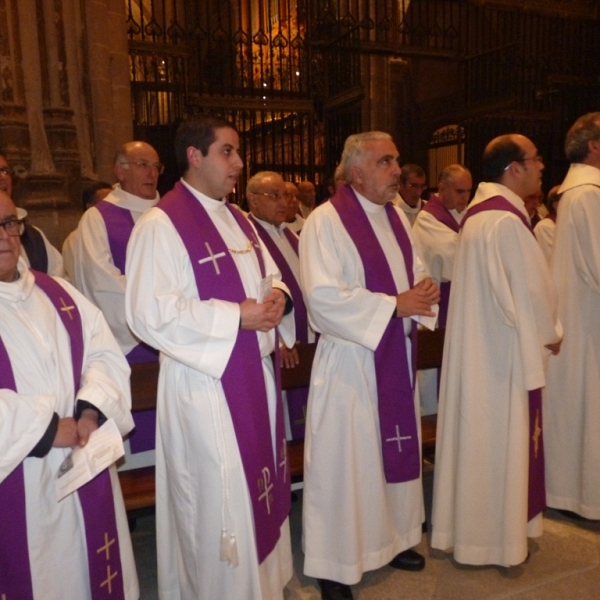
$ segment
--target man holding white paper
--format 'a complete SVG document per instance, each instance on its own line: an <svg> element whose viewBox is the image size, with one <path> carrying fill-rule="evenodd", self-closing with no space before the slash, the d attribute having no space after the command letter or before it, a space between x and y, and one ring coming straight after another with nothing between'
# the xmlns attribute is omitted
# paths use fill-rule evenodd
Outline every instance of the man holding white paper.
<svg viewBox="0 0 600 600"><path fill-rule="evenodd" d="M133 427L130 409L129 368L100 311L63 280L30 270L19 256L21 226L13 202L4 192L0 192L0 381L0 598L30 600L49 598L69 600L110 599L137 600L139 592L123 501L114 467L106 471L59 502L56 497L55 482L59 469L72 447L85 445L101 419L112 418L123 436Z"/></svg>
<svg viewBox="0 0 600 600"><path fill-rule="evenodd" d="M288 518L290 493L282 404L271 355L276 348L275 327L290 347L295 340L292 309L287 287L281 283L279 270L248 219L226 201L243 166L239 153L239 135L232 124L219 118L205 117L182 122L175 139L175 152L183 175L172 191L142 217L134 229L127 252L128 275L126 295L127 320L134 333L162 353L157 412L157 524L159 593L161 600L282 599L284 587L293 574Z"/></svg>
<svg viewBox="0 0 600 600"><path fill-rule="evenodd" d="M348 137L341 159L347 184L338 188L331 201L317 208L306 221L300 240L300 268L301 284L312 328L321 333L313 365L306 426L303 515L305 555L304 574L318 578L323 599L352 598L351 585L359 582L363 573L389 564L394 568L416 571L424 569L425 559L411 548L420 542L424 515L421 475L419 406L415 403L413 349L416 317L429 320L427 326L434 328L439 291L418 259L407 217L392 204L398 190L400 172L398 151L390 136L382 132L369 132Z"/></svg>

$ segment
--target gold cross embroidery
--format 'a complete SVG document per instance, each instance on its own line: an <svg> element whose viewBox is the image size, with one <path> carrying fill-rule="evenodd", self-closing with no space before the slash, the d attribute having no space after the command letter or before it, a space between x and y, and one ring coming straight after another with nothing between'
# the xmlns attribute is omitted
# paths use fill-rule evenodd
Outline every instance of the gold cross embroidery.
<svg viewBox="0 0 600 600"><path fill-rule="evenodd" d="M111 569L109 564L107 567L107 579L103 582L101 583L101 587L108 586L108 592L110 596L112 593L112 579L116 578L118 576L118 572L111 573Z"/></svg>
<svg viewBox="0 0 600 600"><path fill-rule="evenodd" d="M542 430L540 426L540 413L539 408L536 412L536 416L535 420L534 431L532 438L534 445L534 454L536 460L538 458L539 446L539 439L542 433Z"/></svg>
<svg viewBox="0 0 600 600"><path fill-rule="evenodd" d="M60 310L67 313L71 321L72 319L73 321L73 316L71 315L71 311L76 309L73 305L69 306L68 307L64 300L61 296L60 300L62 305L62 307Z"/></svg>
<svg viewBox="0 0 600 600"><path fill-rule="evenodd" d="M97 550L97 553L106 552L106 561L110 560L110 546L114 544L115 540L113 537L113 539L109 541L108 536L109 538L108 533L104 533L104 538L105 544Z"/></svg>

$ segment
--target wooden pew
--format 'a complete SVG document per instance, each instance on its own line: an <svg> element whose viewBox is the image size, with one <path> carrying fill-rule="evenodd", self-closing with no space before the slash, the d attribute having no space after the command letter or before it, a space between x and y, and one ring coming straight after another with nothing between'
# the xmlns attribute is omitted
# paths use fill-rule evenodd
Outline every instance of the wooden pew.
<svg viewBox="0 0 600 600"><path fill-rule="evenodd" d="M155 503L155 467L142 468L119 472L119 477L128 514L132 519L153 510ZM158 363L145 363L132 366L131 384L133 411L145 410L156 407L156 395L158 380ZM429 331L423 330L418 333L417 369L435 368L441 366L444 337L444 330ZM308 344L298 346L300 364L293 369L282 369L282 386L283 390L308 386L316 344ZM291 478L293 483L302 481L304 442L301 440L288 442L288 449ZM435 449L436 415L429 415L421 418L423 452L431 452Z"/></svg>

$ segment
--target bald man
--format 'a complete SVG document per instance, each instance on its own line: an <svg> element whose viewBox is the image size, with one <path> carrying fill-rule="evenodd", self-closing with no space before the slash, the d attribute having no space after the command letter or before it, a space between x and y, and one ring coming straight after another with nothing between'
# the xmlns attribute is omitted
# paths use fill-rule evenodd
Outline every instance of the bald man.
<svg viewBox="0 0 600 600"><path fill-rule="evenodd" d="M119 183L105 198L85 212L79 224L73 250L73 273L69 274L75 286L102 310L115 337L130 364L157 361L157 352L139 340L128 327L125 316L125 261L127 244L135 222L148 210L157 204L159 197L157 190L158 178L164 168L155 149L145 142L133 141L124 144L115 156L114 173ZM130 439L125 468L132 468L154 464L155 411L144 411L135 413L136 429Z"/></svg>
<svg viewBox="0 0 600 600"><path fill-rule="evenodd" d="M436 465L434 481L432 547L444 550L454 549L454 559L463 564L512 566L524 562L528 554L528 538L541 535L545 501L541 398L541 388L546 384L545 365L548 355L559 351L562 329L557 318L557 301L547 264L532 232L524 198L540 189L543 163L533 142L522 135L513 134L494 138L485 149L482 162L483 179L463 220L454 266L446 335L437 426Z"/></svg>

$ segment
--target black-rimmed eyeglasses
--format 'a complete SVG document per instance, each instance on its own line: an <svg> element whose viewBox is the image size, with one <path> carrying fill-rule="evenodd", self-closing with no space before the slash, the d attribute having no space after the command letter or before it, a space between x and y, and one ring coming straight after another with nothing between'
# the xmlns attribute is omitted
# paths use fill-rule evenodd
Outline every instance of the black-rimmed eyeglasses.
<svg viewBox="0 0 600 600"><path fill-rule="evenodd" d="M13 236L19 236L23 234L25 226L23 221L18 219L9 219L0 223L0 227L4 228L8 235Z"/></svg>

